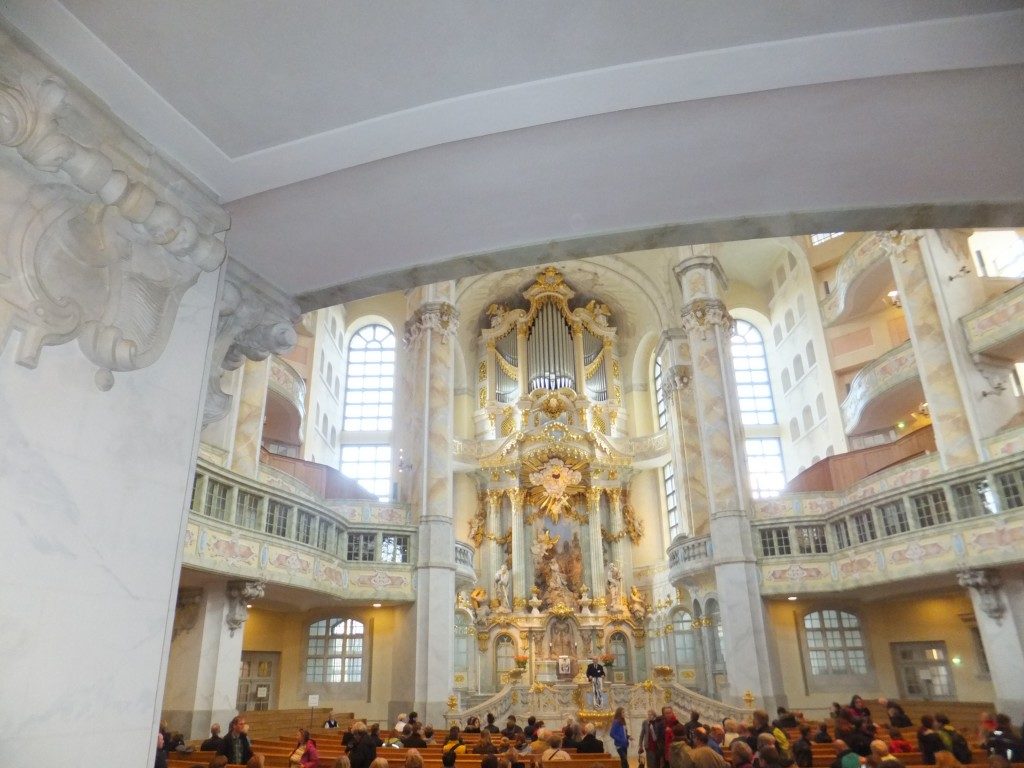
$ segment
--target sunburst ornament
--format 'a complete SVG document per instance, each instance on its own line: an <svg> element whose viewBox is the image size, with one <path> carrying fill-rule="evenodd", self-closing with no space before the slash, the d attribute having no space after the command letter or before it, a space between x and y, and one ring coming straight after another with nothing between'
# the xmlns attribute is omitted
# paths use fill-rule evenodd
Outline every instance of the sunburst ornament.
<svg viewBox="0 0 1024 768"><path fill-rule="evenodd" d="M552 458L536 471L529 474L528 479L532 486L529 493L530 501L557 524L561 515L571 511L571 497L581 492L583 488L580 484L582 480L582 473L575 467L567 465L562 458Z"/></svg>

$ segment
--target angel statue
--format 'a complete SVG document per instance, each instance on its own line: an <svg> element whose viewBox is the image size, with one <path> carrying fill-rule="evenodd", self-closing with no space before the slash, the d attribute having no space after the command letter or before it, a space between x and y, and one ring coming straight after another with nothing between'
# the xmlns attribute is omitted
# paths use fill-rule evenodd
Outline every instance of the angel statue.
<svg viewBox="0 0 1024 768"><path fill-rule="evenodd" d="M608 605L612 607L620 605L622 597L622 574L619 566L617 562L613 561L608 568L606 583Z"/></svg>

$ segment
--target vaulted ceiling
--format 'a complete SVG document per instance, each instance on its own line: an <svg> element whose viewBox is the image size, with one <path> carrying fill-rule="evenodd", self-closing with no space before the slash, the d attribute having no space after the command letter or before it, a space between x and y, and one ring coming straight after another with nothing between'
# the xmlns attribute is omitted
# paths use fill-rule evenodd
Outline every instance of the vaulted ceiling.
<svg viewBox="0 0 1024 768"><path fill-rule="evenodd" d="M777 0L771 1L587 0L322 2L318 0L5 0L0 15L109 105L124 121L218 194L233 214L228 253L311 307L437 279L574 257L687 243L806 232L942 225L1020 225L1024 215L1024 5L1018 0Z"/></svg>

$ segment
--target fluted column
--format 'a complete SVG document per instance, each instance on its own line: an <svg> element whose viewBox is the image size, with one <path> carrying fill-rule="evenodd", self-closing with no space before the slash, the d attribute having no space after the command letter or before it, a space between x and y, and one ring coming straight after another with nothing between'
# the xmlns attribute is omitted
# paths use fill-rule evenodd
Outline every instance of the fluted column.
<svg viewBox="0 0 1024 768"><path fill-rule="evenodd" d="M519 611L525 610L527 593L526 584L526 576L524 568L526 556L524 537L523 509L526 495L525 489L517 488L508 491L511 508L511 539L512 563L517 564L524 564L514 568L512 576L512 603L514 610Z"/></svg>
<svg viewBox="0 0 1024 768"><path fill-rule="evenodd" d="M425 721L440 722L443 718L454 669L451 633L454 623L454 561L452 444L454 399L454 340L458 322L458 313L449 301L453 285L446 283L418 288L410 294L410 319L407 323L405 336L411 374L408 380L416 389L408 418L414 442L411 501L419 520L417 583L414 700Z"/></svg>
<svg viewBox="0 0 1024 768"><path fill-rule="evenodd" d="M588 518L588 526L590 557L590 568L592 576L591 595L599 607L606 598L605 579L605 571L601 527L600 502L602 488L587 488L586 499Z"/></svg>
<svg viewBox="0 0 1024 768"><path fill-rule="evenodd" d="M722 299L728 283L716 259L707 248L698 253L694 248L675 268L683 295L682 326L687 331L692 365L692 382L699 424L717 588L725 639L728 690L722 692L724 699L739 705L746 690L751 691L760 705L771 706L782 683L771 662L747 508L748 498L743 436L729 346L733 322Z"/></svg>

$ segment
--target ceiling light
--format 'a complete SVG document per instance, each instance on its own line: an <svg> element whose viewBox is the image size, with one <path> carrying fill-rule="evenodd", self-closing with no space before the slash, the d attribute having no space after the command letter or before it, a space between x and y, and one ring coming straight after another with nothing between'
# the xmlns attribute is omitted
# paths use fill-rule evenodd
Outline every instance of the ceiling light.
<svg viewBox="0 0 1024 768"><path fill-rule="evenodd" d="M380 608L382 607L382 603L377 602L372 604L372 607L376 608Z"/></svg>
<svg viewBox="0 0 1024 768"><path fill-rule="evenodd" d="M251 604L246 604L246 608L249 609L250 609L254 606Z"/></svg>
<svg viewBox="0 0 1024 768"><path fill-rule="evenodd" d="M897 422L895 426L898 430L902 430L906 428L906 422L901 420Z"/></svg>
<svg viewBox="0 0 1024 768"><path fill-rule="evenodd" d="M795 601L799 598L796 596L790 596L786 599L789 601Z"/></svg>
<svg viewBox="0 0 1024 768"><path fill-rule="evenodd" d="M897 290L892 290L887 293L887 301L892 307L897 308L901 307L901 300L899 294Z"/></svg>

